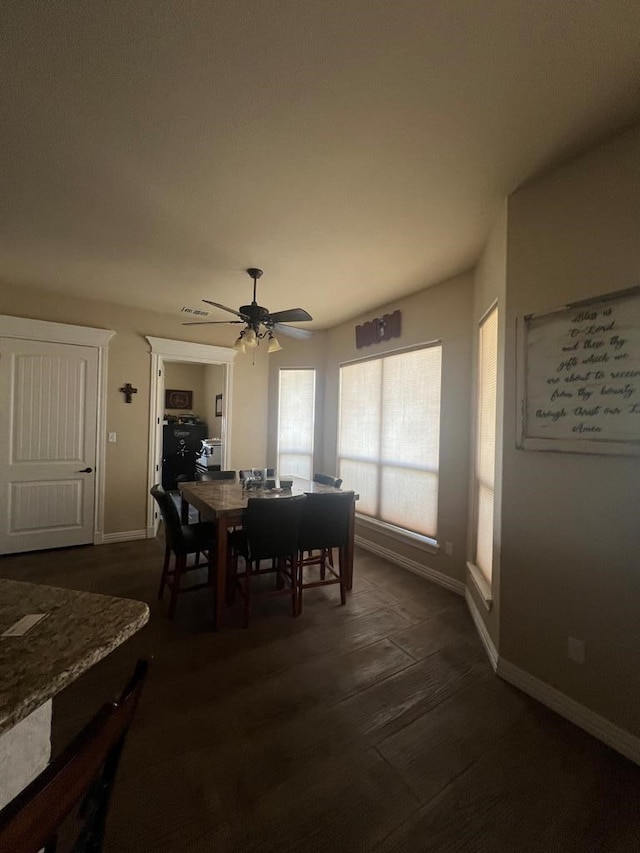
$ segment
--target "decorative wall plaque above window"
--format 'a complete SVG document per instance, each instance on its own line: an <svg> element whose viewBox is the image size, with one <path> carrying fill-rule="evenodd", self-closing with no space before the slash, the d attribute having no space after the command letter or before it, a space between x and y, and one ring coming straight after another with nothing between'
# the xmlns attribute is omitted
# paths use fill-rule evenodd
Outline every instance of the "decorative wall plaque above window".
<svg viewBox="0 0 640 853"><path fill-rule="evenodd" d="M356 326L356 348L359 349L366 346L388 340L394 337L399 337L401 333L401 313L399 309L390 314L385 314L380 318L376 318L361 325Z"/></svg>

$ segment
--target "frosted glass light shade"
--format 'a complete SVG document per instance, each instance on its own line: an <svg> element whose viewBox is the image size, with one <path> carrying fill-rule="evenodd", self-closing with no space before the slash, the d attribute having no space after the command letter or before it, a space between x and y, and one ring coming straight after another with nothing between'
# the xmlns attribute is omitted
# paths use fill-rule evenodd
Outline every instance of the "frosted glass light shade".
<svg viewBox="0 0 640 853"><path fill-rule="evenodd" d="M244 341L245 347L249 348L253 348L257 346L258 342L255 331L251 328L247 328L244 332Z"/></svg>

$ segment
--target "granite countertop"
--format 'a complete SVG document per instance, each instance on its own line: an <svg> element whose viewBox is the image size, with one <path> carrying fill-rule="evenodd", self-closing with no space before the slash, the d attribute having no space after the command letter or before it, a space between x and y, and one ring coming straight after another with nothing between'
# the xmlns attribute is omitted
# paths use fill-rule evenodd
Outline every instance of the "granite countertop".
<svg viewBox="0 0 640 853"><path fill-rule="evenodd" d="M145 625L149 617L149 608L144 602L30 583L0 579L0 635L27 614L48 613L49 615L21 637L0 637L0 734L9 729L61 690Z"/></svg>

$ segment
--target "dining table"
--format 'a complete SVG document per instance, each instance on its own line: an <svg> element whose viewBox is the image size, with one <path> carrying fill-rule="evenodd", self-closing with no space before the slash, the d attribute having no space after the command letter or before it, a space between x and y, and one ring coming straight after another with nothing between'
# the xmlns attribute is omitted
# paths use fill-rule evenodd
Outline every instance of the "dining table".
<svg viewBox="0 0 640 853"><path fill-rule="evenodd" d="M188 482L178 482L181 499L181 515L183 523L188 523L189 506L197 510L202 520L216 524L216 610L215 627L221 626L223 606L226 599L228 531L236 527L241 527L249 499L279 500L309 493L341 494L344 490L295 476L280 478L292 484L290 488L263 488L247 489L241 479ZM341 570L345 576L346 589L351 590L353 582L353 571L355 524L355 504L359 497L355 492L351 512L347 547L340 552Z"/></svg>

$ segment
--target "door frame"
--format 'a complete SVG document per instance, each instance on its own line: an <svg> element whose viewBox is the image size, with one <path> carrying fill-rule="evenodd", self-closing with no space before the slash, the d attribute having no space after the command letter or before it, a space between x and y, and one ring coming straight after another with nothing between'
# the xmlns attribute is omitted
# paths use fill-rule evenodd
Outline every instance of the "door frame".
<svg viewBox="0 0 640 853"><path fill-rule="evenodd" d="M238 353L232 348L194 343L190 342L146 336L151 348L150 413L149 424L148 495L153 485L159 481L160 472L158 467L159 451L162 446L162 424L164 413L164 400L160 398L159 392L163 384L161 377L165 361L206 364L217 364L226 367L225 374L223 405L223 428L221 437L223 442L222 469L227 468L230 457L233 376L234 359ZM148 498L147 503L147 538L155 538L159 524L154 501Z"/></svg>
<svg viewBox="0 0 640 853"><path fill-rule="evenodd" d="M106 446L106 399L108 352L109 343L116 332L112 330L30 319L16 316L0 315L0 337L37 341L48 343L72 344L89 347L98 350L98 375L96 431L96 473L94 484L93 544L102 544L104 536L105 482Z"/></svg>

